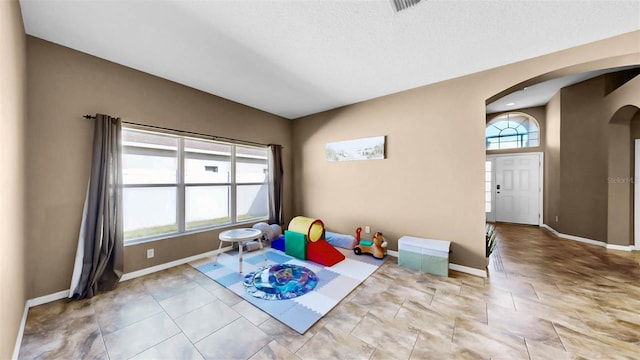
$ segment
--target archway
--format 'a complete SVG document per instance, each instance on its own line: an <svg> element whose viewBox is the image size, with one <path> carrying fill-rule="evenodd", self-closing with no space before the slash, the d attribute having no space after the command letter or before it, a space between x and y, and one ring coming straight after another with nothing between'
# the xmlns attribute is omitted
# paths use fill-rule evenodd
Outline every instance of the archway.
<svg viewBox="0 0 640 360"><path fill-rule="evenodd" d="M634 180L636 171L640 170L636 165L640 159L636 159L636 139L640 139L640 108L633 105L625 105L616 110L609 122L608 129L608 195L607 236L608 247L619 247L627 249L633 245L635 239L635 247L639 245L640 234L634 234L640 231L640 206L640 200L633 193L640 193L633 188L639 185Z"/></svg>

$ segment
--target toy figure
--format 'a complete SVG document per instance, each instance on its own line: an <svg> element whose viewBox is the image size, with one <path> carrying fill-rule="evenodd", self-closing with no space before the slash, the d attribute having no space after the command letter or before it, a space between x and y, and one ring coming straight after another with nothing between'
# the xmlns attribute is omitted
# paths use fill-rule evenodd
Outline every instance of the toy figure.
<svg viewBox="0 0 640 360"><path fill-rule="evenodd" d="M374 235L372 240L361 240L361 234L362 228L360 227L356 229L358 245L354 249L354 253L357 255L361 255L362 253L366 253L370 254L375 258L382 259L386 256L387 252L387 242L384 238L382 232L376 232Z"/></svg>

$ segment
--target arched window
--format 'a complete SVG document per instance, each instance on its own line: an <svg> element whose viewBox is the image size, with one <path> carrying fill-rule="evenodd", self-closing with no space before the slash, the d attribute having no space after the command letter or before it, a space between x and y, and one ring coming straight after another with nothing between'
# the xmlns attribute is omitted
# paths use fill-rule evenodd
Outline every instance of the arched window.
<svg viewBox="0 0 640 360"><path fill-rule="evenodd" d="M486 130L486 150L493 150L533 147L539 146L539 128L535 119L527 114L522 113L511 112L499 116L487 123Z"/></svg>

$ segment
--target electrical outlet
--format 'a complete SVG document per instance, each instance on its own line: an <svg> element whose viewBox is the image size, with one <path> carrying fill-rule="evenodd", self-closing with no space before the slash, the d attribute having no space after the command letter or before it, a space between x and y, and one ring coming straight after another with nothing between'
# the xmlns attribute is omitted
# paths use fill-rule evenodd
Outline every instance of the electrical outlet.
<svg viewBox="0 0 640 360"><path fill-rule="evenodd" d="M371 231L370 226L365 226L365 233L369 234Z"/></svg>
<svg viewBox="0 0 640 360"><path fill-rule="evenodd" d="M154 256L154 250L152 247L151 249L147 249L147 256L148 260L149 258L153 258Z"/></svg>
<svg viewBox="0 0 640 360"><path fill-rule="evenodd" d="M559 218L556 214L555 221L556 222L560 221L559 220Z"/></svg>

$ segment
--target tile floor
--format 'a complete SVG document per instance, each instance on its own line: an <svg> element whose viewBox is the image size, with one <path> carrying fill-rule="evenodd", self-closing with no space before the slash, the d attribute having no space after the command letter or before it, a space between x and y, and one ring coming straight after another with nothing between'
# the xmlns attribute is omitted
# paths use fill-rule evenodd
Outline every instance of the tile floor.
<svg viewBox="0 0 640 360"><path fill-rule="evenodd" d="M185 265L121 283L116 290L84 301L57 301L30 309L19 357L23 359L424 359L640 359L640 252L627 253L556 238L538 227L499 224L497 228L499 243L489 266L490 276L485 279L451 271L448 279L399 268L394 258L390 258L384 265L306 333L299 335L189 266Z"/></svg>

